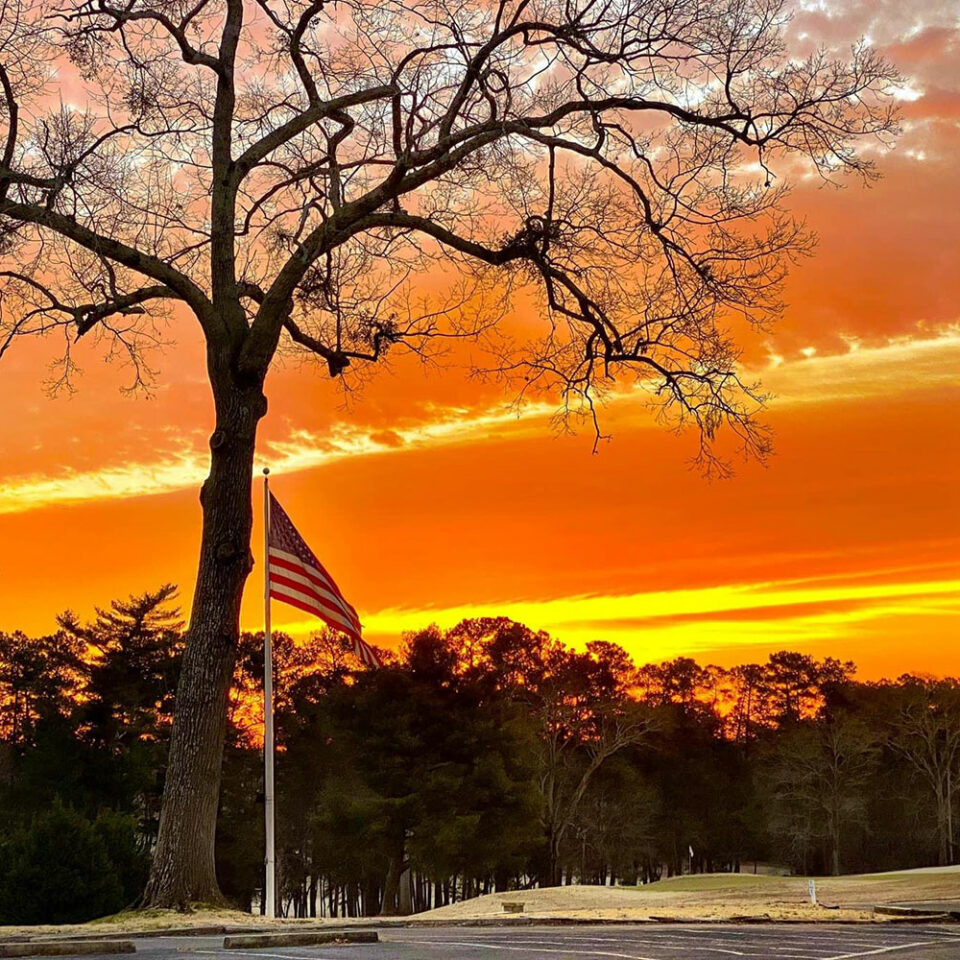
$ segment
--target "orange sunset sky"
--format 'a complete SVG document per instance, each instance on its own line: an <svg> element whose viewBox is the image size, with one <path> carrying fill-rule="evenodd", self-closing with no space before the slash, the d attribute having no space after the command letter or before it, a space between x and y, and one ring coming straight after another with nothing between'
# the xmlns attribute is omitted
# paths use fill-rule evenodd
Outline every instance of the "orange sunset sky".
<svg viewBox="0 0 960 960"><path fill-rule="evenodd" d="M795 268L788 285L789 309L776 329L745 341L745 363L773 396L764 419L776 431L775 455L767 465L741 464L732 480L708 482L687 464L696 440L659 428L637 396L624 393L601 412L611 439L593 456L591 431L559 436L544 405L512 409L501 386L473 381L462 366L427 369L400 359L348 398L312 364L280 363L267 381L270 410L261 432L260 465L271 465L276 495L360 612L371 641L395 645L403 631L477 615L508 615L576 645L595 638L621 642L640 662L687 654L728 666L786 648L856 660L864 678L914 671L960 675L960 269L960 22L955 4L929 0L856 3L815 0L801 4L790 31L799 46L814 40L841 47L866 35L909 77L900 93L905 127L896 151L876 155L884 179L869 190L852 181L841 191L807 179L797 183L790 205L821 237L816 255ZM200 530L199 490L212 420L198 332L185 320L171 323L169 347L150 358L160 377L150 400L120 393L129 375L82 341L74 357L84 371L75 395L49 399L42 385L58 342L21 342L0 363L0 630L52 631L56 613L70 607L83 616L115 597L175 582L188 609ZM261 626L261 529L254 529L257 563L244 600L243 627ZM301 633L314 627L295 609L274 605L274 626Z"/></svg>

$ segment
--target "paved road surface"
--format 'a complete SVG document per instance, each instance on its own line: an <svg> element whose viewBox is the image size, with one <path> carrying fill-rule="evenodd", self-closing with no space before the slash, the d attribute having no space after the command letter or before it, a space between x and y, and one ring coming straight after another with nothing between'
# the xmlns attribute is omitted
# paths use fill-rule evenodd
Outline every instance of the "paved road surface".
<svg viewBox="0 0 960 960"><path fill-rule="evenodd" d="M893 960L960 960L960 926L942 926L899 924L884 926L752 925L718 927L687 925L641 926L485 928L381 928L379 944L280 948L224 951L221 937L141 938L135 943L144 960L330 960L577 960L732 960L739 957L761 960L849 960L878 957Z"/></svg>
<svg viewBox="0 0 960 960"><path fill-rule="evenodd" d="M960 913L960 900L950 900L948 901L917 901L903 902L895 905L900 906L913 907L929 912Z"/></svg>

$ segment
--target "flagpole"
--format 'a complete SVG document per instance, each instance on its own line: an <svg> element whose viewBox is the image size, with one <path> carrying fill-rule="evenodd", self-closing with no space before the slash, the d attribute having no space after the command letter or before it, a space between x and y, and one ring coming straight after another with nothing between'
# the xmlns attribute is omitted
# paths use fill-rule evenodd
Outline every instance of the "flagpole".
<svg viewBox="0 0 960 960"><path fill-rule="evenodd" d="M270 506L269 495L269 468L263 468L264 480L264 640L264 752L265 848L265 886L266 916L273 918L277 917L276 889L274 762L273 678L269 562Z"/></svg>

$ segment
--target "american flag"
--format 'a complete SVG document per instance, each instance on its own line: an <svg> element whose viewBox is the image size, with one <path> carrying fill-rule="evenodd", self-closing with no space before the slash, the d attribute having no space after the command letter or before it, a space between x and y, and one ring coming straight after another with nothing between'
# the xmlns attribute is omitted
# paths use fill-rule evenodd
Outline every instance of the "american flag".
<svg viewBox="0 0 960 960"><path fill-rule="evenodd" d="M355 609L345 598L330 575L312 552L274 496L269 493L268 573L269 596L317 616L334 629L346 634L351 639L355 653L366 666L379 667L380 661L374 649L361 638L362 627Z"/></svg>

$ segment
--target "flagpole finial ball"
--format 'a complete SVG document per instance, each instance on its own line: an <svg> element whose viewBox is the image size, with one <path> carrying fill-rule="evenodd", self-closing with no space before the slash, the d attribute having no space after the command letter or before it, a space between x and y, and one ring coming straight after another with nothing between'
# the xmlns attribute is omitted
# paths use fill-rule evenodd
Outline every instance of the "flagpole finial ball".
<svg viewBox="0 0 960 960"><path fill-rule="evenodd" d="M268 467L264 467L262 471L262 472L265 477L269 475L270 474L270 470Z"/></svg>

